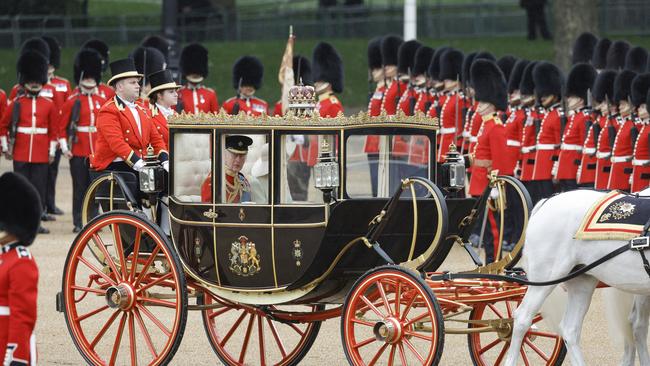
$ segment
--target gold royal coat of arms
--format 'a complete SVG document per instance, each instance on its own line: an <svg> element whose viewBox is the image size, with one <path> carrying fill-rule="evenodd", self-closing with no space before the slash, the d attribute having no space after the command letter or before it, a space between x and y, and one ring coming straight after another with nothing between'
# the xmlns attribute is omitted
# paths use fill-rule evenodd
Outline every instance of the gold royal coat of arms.
<svg viewBox="0 0 650 366"><path fill-rule="evenodd" d="M260 256L257 251L255 243L251 241L245 236L241 235L235 242L231 243L231 250L229 256L230 264L229 269L237 275L246 277L247 276L251 276L259 272L261 268L260 263Z"/></svg>

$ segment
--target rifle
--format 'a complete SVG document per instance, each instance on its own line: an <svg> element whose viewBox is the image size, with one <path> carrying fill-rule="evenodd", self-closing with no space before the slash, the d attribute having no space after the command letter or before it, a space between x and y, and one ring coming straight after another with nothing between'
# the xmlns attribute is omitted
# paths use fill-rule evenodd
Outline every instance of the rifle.
<svg viewBox="0 0 650 366"><path fill-rule="evenodd" d="M413 83L413 75L411 75L411 71L409 67L409 72L410 78L408 88L408 114L409 116L413 116L415 114L416 98L413 96L411 91L416 87Z"/></svg>
<svg viewBox="0 0 650 366"><path fill-rule="evenodd" d="M592 115L592 107L591 92L589 88L587 91L587 104L585 108L585 111L589 117L585 122L585 131L589 131L589 129L593 126ZM585 137L585 141L582 143L585 144L586 142L586 133Z"/></svg>
<svg viewBox="0 0 650 366"><path fill-rule="evenodd" d="M238 115L239 111L240 111L240 107L239 103L240 99L240 92L242 84L242 78L240 77L238 85L237 95L236 98L235 105L234 105L232 110L231 115Z"/></svg>
<svg viewBox="0 0 650 366"><path fill-rule="evenodd" d="M180 98L180 94L179 92L179 97L177 103L177 104L175 107L177 113L182 113L184 109L184 105L182 99ZM179 79L178 85L181 85L181 74L180 71L178 75Z"/></svg>
<svg viewBox="0 0 650 366"><path fill-rule="evenodd" d="M80 117L81 101L78 97L74 103L71 112L67 132L69 150L71 151L74 145L78 142L77 129Z"/></svg>
<svg viewBox="0 0 650 366"><path fill-rule="evenodd" d="M16 135L21 112L20 111L21 106L17 96L13 105L12 110L11 124L10 126L9 133L8 152L9 156L13 156L14 147L15 143Z"/></svg>

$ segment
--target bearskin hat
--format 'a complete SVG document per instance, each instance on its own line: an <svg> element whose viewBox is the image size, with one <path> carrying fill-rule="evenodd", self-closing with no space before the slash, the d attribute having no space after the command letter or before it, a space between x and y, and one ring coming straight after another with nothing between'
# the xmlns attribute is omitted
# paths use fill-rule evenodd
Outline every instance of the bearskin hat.
<svg viewBox="0 0 650 366"><path fill-rule="evenodd" d="M588 63L578 63L573 66L568 75L567 78L565 93L566 96L575 96L581 98L586 102L588 99L588 93L593 89L593 85L597 75L596 69Z"/></svg>
<svg viewBox="0 0 650 366"><path fill-rule="evenodd" d="M110 59L109 54L110 56L110 51L108 45L104 42L100 40L96 39L92 39L85 42L82 46L82 48L88 48L96 50L102 57L102 72L106 71L108 67Z"/></svg>
<svg viewBox="0 0 650 366"><path fill-rule="evenodd" d="M40 38L30 38L24 42L21 48L21 54L29 50L35 51L39 53L45 57L49 63L50 55L50 49L48 43L44 39Z"/></svg>
<svg viewBox="0 0 650 366"><path fill-rule="evenodd" d="M422 45L421 43L415 40L410 40L401 44L398 51L398 73L402 75L409 75L412 71L414 67L415 55L417 51Z"/></svg>
<svg viewBox="0 0 650 366"><path fill-rule="evenodd" d="M650 73L644 73L638 75L633 79L631 87L631 101L634 106L638 108L642 104L646 103L646 98L650 89Z"/></svg>
<svg viewBox="0 0 650 366"><path fill-rule="evenodd" d="M165 62L169 61L168 60L170 47L171 47L170 43L164 38L156 35L152 35L144 38L141 44L142 47L151 47L157 49L164 57Z"/></svg>
<svg viewBox="0 0 650 366"><path fill-rule="evenodd" d="M367 49L368 67L371 70L382 68L382 53L381 49L382 39L381 37L376 37L369 41Z"/></svg>
<svg viewBox="0 0 650 366"><path fill-rule="evenodd" d="M617 73L612 70L604 70L597 75L594 85L592 93L593 100L598 103L601 103L607 99L611 101L613 97L614 91L614 81L616 77Z"/></svg>
<svg viewBox="0 0 650 366"><path fill-rule="evenodd" d="M74 80L75 84L79 84L83 72L83 78L88 77L93 78L98 85L100 83L102 74L102 56L94 49L87 48L81 50L76 54L74 62Z"/></svg>
<svg viewBox="0 0 650 366"><path fill-rule="evenodd" d="M134 61L135 67L139 74L146 75L159 71L164 70L166 67L165 59L163 54L155 48L140 46L133 51L130 56Z"/></svg>
<svg viewBox="0 0 650 366"><path fill-rule="evenodd" d="M491 103L500 111L505 111L507 108L507 95L505 79L502 72L497 64L493 61L482 59L477 59L472 64L470 71L471 78L475 94L475 100L479 102Z"/></svg>
<svg viewBox="0 0 650 366"><path fill-rule="evenodd" d="M256 56L242 56L234 63L232 72L233 74L232 84L234 89L238 90L240 85L243 86L251 86L256 89L260 89L262 85L264 70L262 62Z"/></svg>
<svg viewBox="0 0 650 366"><path fill-rule="evenodd" d="M195 42L184 47L181 52L179 63L179 67L183 76L193 74L198 74L205 78L208 74L208 50L202 45Z"/></svg>
<svg viewBox="0 0 650 366"><path fill-rule="evenodd" d="M440 70L438 80L460 80L462 72L462 66L464 58L464 54L459 50L451 48L442 54L440 61Z"/></svg>
<svg viewBox="0 0 650 366"><path fill-rule="evenodd" d="M17 64L17 71L19 83L22 85L31 82L37 82L41 84L46 84L48 80L48 60L39 52L32 50L27 50L20 55Z"/></svg>
<svg viewBox="0 0 650 366"><path fill-rule="evenodd" d="M633 79L638 75L634 72L629 70L621 70L616 76L614 83L613 102L618 105L621 101L626 100L630 98L631 90L631 86Z"/></svg>
<svg viewBox="0 0 650 366"><path fill-rule="evenodd" d="M561 97L562 93L563 80L562 73L557 66L549 62L542 61L537 64L533 70L533 80L535 84L535 95L539 98L550 95Z"/></svg>
<svg viewBox="0 0 650 366"><path fill-rule="evenodd" d="M470 71L471 65L475 58L475 56L479 53L475 51L466 55L463 61L461 79L463 84L467 87L469 87L470 81Z"/></svg>
<svg viewBox="0 0 650 366"><path fill-rule="evenodd" d="M385 66L393 65L398 66L398 52L399 48L403 42L403 40L401 37L394 35L388 35L382 38L381 44L381 48L382 64Z"/></svg>
<svg viewBox="0 0 650 366"><path fill-rule="evenodd" d="M611 45L607 53L606 61L606 68L617 71L625 67L625 61L628 51L630 47L629 43L625 41L614 41Z"/></svg>
<svg viewBox="0 0 650 366"><path fill-rule="evenodd" d="M294 75L294 84L296 85L302 82L303 85L313 85L312 71L311 64L308 58L300 55L293 56L292 64Z"/></svg>
<svg viewBox="0 0 650 366"><path fill-rule="evenodd" d="M510 55L507 55L503 56L497 60L497 64L501 70L504 75L506 81L508 81L513 68L517 61L517 57Z"/></svg>
<svg viewBox="0 0 650 366"><path fill-rule="evenodd" d="M41 38L47 43L50 51L49 64L53 66L56 70L60 67L61 53L61 47L58 41L54 37L48 36L42 36Z"/></svg>
<svg viewBox="0 0 650 366"><path fill-rule="evenodd" d="M417 51L415 55L415 61L412 73L414 76L426 74L428 67L435 52L433 48L426 46L421 46Z"/></svg>
<svg viewBox="0 0 650 366"><path fill-rule="evenodd" d="M435 80L439 80L440 66L441 55L451 47L443 46L436 49L429 65L428 70L429 75L431 79Z"/></svg>
<svg viewBox="0 0 650 366"><path fill-rule="evenodd" d="M484 59L496 62L496 57L491 53L487 51L481 51L477 53L475 59L473 60Z"/></svg>
<svg viewBox="0 0 650 366"><path fill-rule="evenodd" d="M535 85L533 77L533 71L535 67L539 62L537 61L533 61L527 64L524 69L519 87L521 95L535 95Z"/></svg>
<svg viewBox="0 0 650 366"><path fill-rule="evenodd" d="M592 65L597 69L601 70L606 68L607 62L607 54L609 49L611 45L611 41L606 38L601 38L596 44L594 48L591 60Z"/></svg>
<svg viewBox="0 0 650 366"><path fill-rule="evenodd" d="M344 79L343 64L341 57L336 50L331 44L324 42L320 42L314 48L312 57L313 77L314 82L324 81L329 83L335 93L341 93L344 87L343 83Z"/></svg>
<svg viewBox="0 0 650 366"><path fill-rule="evenodd" d="M512 93L520 88L520 84L526 67L530 62L524 59L521 59L516 62L510 74L508 81L508 94Z"/></svg>
<svg viewBox="0 0 650 366"><path fill-rule="evenodd" d="M40 222L42 207L38 192L28 180L20 175L12 172L8 172L0 176L0 201L3 203L0 206L0 231L8 232L16 236L20 241L23 246L29 246L34 240L37 234Z"/></svg>
<svg viewBox="0 0 650 366"><path fill-rule="evenodd" d="M572 64L583 63L589 63L592 59L594 52L595 47L598 42L598 38L593 34L589 32L584 32L577 37L573 46L572 57Z"/></svg>
<svg viewBox="0 0 650 366"><path fill-rule="evenodd" d="M638 73L642 73L646 71L648 63L648 53L646 49L642 47L637 46L630 49L626 56L625 65L625 69L633 71Z"/></svg>

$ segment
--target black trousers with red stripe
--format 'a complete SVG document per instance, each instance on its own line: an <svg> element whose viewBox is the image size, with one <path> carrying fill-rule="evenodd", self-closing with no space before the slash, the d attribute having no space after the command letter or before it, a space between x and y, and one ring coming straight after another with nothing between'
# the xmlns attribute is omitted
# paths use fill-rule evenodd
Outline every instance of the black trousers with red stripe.
<svg viewBox="0 0 650 366"><path fill-rule="evenodd" d="M39 194L44 210L45 208L45 200L47 192L48 163L34 163L13 161L13 166L14 172L23 176L34 186Z"/></svg>

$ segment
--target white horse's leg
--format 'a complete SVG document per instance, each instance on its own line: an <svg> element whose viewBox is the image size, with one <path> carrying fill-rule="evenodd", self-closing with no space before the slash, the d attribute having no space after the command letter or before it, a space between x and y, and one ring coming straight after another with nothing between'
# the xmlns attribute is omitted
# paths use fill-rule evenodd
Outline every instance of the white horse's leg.
<svg viewBox="0 0 650 366"><path fill-rule="evenodd" d="M634 340L639 357L640 365L645 366L650 365L650 356L647 348L648 322L650 315L650 296L644 295L635 295L633 309L630 315L630 321L632 325ZM632 362L634 361L634 357L632 357Z"/></svg>
<svg viewBox="0 0 650 366"><path fill-rule="evenodd" d="M505 363L506 366L515 366L520 353L523 338L531 326L533 318L539 311L543 303L556 286L547 286L545 287L528 287L527 291L521 303L514 313L514 320L512 336Z"/></svg>
<svg viewBox="0 0 650 366"><path fill-rule="evenodd" d="M565 315L560 325L561 330L561 334L567 347L567 351L571 359L571 364L577 366L586 365L579 344L584 318L590 305L592 296L598 283L597 279L593 277L583 275L566 282L568 294L568 302Z"/></svg>
<svg viewBox="0 0 650 366"><path fill-rule="evenodd" d="M618 346L622 342L624 353L619 366L634 366L636 354L636 350L632 328L632 323L631 319L633 311L634 294L628 292L624 292L619 289L610 287L599 290L603 297L606 311L606 315L610 339L614 341Z"/></svg>

